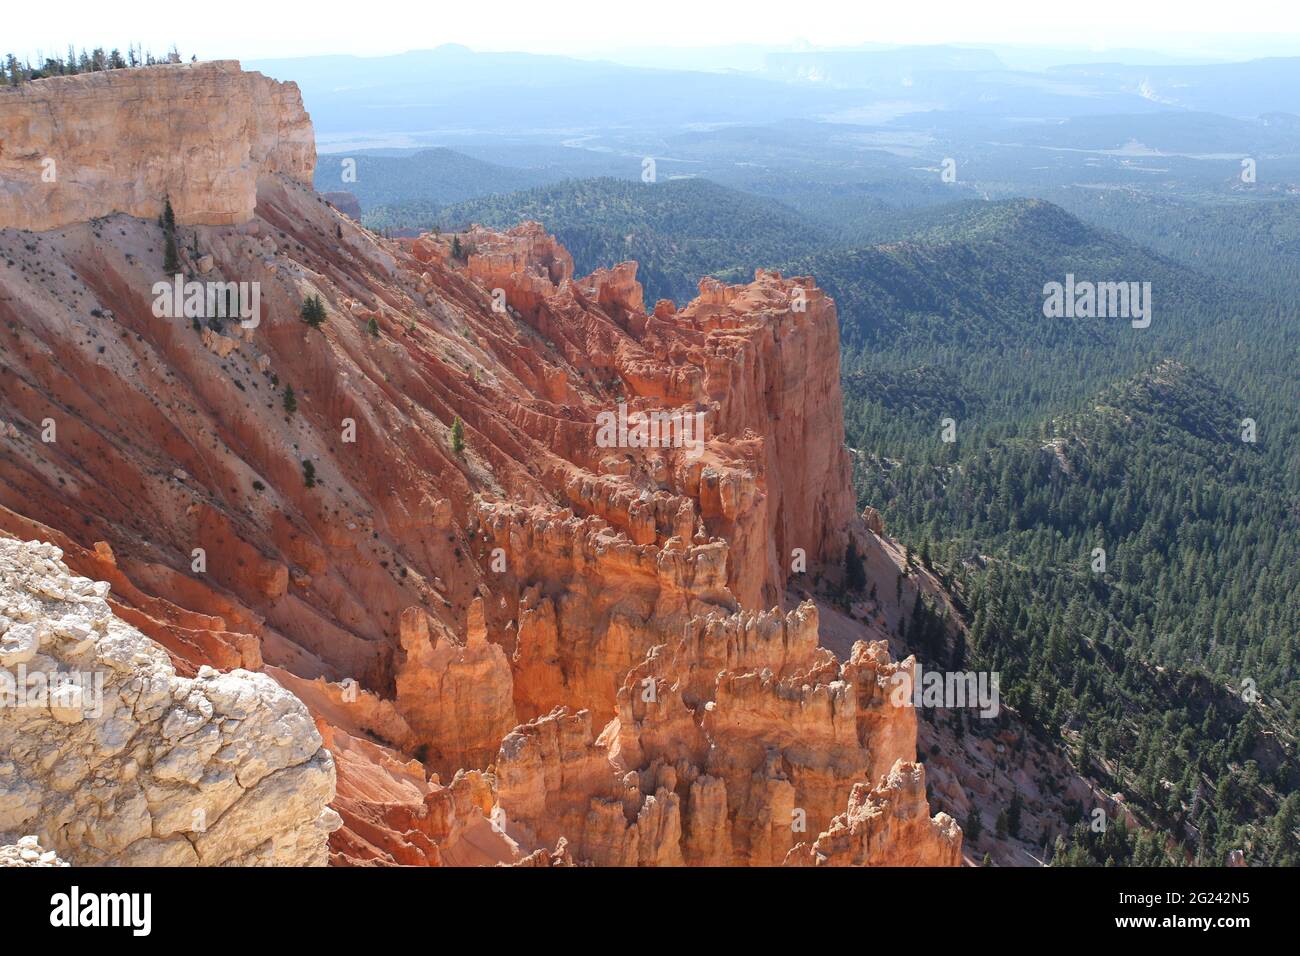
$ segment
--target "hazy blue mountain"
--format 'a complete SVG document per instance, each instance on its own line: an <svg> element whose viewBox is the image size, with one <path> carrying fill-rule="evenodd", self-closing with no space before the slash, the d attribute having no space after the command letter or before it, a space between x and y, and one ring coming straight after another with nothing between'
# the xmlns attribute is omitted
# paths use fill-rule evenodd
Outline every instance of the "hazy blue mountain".
<svg viewBox="0 0 1300 956"><path fill-rule="evenodd" d="M773 116L810 115L851 102L839 92L805 89L752 74L659 70L564 57L514 53L478 53L461 46L448 46L384 57L335 56L253 61L245 65L280 79L294 79L299 85L319 138L341 134L429 133L466 128L502 130L559 129L575 130L606 125L637 124L646 128L678 127L689 124L768 120Z"/></svg>
<svg viewBox="0 0 1300 956"><path fill-rule="evenodd" d="M372 153L346 154L323 154L319 155L315 175L317 190L342 189L353 192L365 211L377 206L418 198L431 203L448 204L495 193L508 192L529 188L560 178L542 171L516 168L489 163L445 148L435 148L398 156L376 155ZM355 163L355 181L349 182L343 179L345 168L344 161L350 159Z"/></svg>
<svg viewBox="0 0 1300 956"><path fill-rule="evenodd" d="M1132 92L1165 106L1250 118L1273 111L1296 113L1300 108L1300 57L1270 57L1238 63L1184 65L1134 66L1116 63L1061 66L1050 71L1052 75L1085 83L1100 90Z"/></svg>

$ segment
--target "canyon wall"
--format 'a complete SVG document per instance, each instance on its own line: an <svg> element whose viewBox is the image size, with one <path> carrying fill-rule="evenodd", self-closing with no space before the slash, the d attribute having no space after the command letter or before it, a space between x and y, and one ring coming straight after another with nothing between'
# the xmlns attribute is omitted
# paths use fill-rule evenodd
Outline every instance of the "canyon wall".
<svg viewBox="0 0 1300 956"><path fill-rule="evenodd" d="M633 262L574 277L572 257L537 225L390 241L366 231L309 189L310 153L297 149L301 107L250 118L248 154L200 153L195 173L229 161L255 192L248 217L224 200L222 218L201 213L209 174L172 192L182 271L207 281L258 283L259 321L246 325L208 313L160 318L152 307L167 238L152 209L78 220L33 234L27 205L0 205L0 531L57 547L73 573L112 585L95 599L162 649L175 681L209 702L231 677L298 698L313 720L294 746L326 748L337 778L332 805L344 823L329 836L330 862L349 865L957 863L961 832L947 815L929 816L912 710L887 703L888 679L916 662L892 660L880 630L839 614L837 655L827 648L817 604L801 596L840 581L848 541L875 541L855 511L843 438L835 305L811 279L761 271L747 284L704 281L694 302L646 307ZM219 65L176 68L175 77L208 77L201 96L239 116L257 101L297 105L293 89ZM112 168L127 189L154 174L152 152L124 148ZM77 209L81 186L60 179L50 209ZM104 90L160 82L148 69L112 76ZM640 414L668 423L652 432L608 427ZM319 296L327 314L318 329L300 318L306 299ZM881 547L872 573L892 586L898 569ZM81 118L60 135L94 139L99 120ZM47 98L82 89L74 78L45 86ZM33 833L26 816L10 822L14 837ZM69 853L45 827L41 846ZM25 770L34 754L0 758ZM41 803L40 819L64 819Z"/></svg>
<svg viewBox="0 0 1300 956"><path fill-rule="evenodd" d="M231 224L253 218L257 176L278 173L309 183L315 162L314 136L296 84L276 82L258 73L241 71L236 61L216 61L101 72L40 80L0 90L0 222L7 227L42 231L119 212L146 219L158 218L169 196L178 223Z"/></svg>

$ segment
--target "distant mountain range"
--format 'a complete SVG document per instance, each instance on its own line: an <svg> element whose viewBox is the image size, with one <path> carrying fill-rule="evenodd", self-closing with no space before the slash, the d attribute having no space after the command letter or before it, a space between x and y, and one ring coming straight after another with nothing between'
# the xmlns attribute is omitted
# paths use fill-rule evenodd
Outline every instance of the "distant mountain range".
<svg viewBox="0 0 1300 956"><path fill-rule="evenodd" d="M694 124L769 122L779 119L877 116L951 110L991 117L1147 114L1169 109L1216 112L1242 118L1298 110L1294 91L1300 87L1300 58L1279 57L1235 63L1133 65L1090 62L1015 70L989 49L944 47L765 53L761 68L718 72L696 69L663 69L568 57L512 53L478 53L460 45L447 46L384 57L328 56L248 61L246 67L298 83L323 144L368 136L377 145L437 145L439 137L467 132L504 132L525 140L531 132L635 126L645 131L687 128Z"/></svg>

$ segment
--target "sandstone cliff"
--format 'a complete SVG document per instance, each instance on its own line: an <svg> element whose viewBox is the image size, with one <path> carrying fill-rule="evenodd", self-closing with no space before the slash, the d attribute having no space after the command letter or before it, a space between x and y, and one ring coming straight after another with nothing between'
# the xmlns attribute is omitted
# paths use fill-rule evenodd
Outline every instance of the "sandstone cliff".
<svg viewBox="0 0 1300 956"><path fill-rule="evenodd" d="M169 195L178 223L222 224L245 222L253 216L257 176L278 173L309 183L315 163L314 137L295 83L279 83L257 73L243 72L234 61L165 65L133 70L117 70L41 80L0 90L0 223L13 228L46 230L120 212L150 220L159 216Z"/></svg>
<svg viewBox="0 0 1300 956"><path fill-rule="evenodd" d="M176 240L186 274L215 281L258 282L262 313L252 329L210 315L157 319L150 306L165 239L151 207L25 234L26 206L0 207L0 529L55 544L76 573L112 583L109 608L158 643L197 694L235 669L262 671L304 702L338 772L330 861L365 865L606 864L956 863L961 833L947 816L932 818L915 783L915 712L886 704L885 682L898 669L876 627L838 618L832 654L815 604L798 599L818 578L837 581L851 539L878 562L867 569L892 585L896 565L855 512L843 439L835 307L810 278L762 272L742 286L704 281L694 302L646 309L634 262L575 278L571 256L534 222L500 234L477 227L458 237L430 235L391 243L367 232L307 188L294 144L306 120L292 93L225 67L176 73L212 77L204 95L239 98L248 83L282 106L249 123L253 210L212 219L187 206ZM602 421L632 414L674 422L652 440L603 441ZM148 180L149 154L124 149L114 176ZM318 330L298 318L305 298L319 295L327 318ZM76 188L50 208L76 208ZM841 831L866 835L841 851ZM279 139L258 133L273 115Z"/></svg>

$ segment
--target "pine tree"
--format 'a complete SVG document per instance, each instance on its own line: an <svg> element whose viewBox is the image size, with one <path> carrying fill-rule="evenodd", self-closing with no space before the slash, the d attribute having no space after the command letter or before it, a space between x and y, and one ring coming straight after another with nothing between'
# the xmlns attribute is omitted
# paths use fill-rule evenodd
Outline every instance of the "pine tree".
<svg viewBox="0 0 1300 956"><path fill-rule="evenodd" d="M326 312L323 303L318 294L313 294L304 299L301 309L301 319L312 328L319 328L326 317Z"/></svg>
<svg viewBox="0 0 1300 956"><path fill-rule="evenodd" d="M850 539L845 553L846 587L850 592L855 593L862 591L866 585L866 575L862 559L854 541Z"/></svg>
<svg viewBox="0 0 1300 956"><path fill-rule="evenodd" d="M380 330L376 319L372 317L367 324L367 330L370 335L375 338L378 338L380 334Z"/></svg>
<svg viewBox="0 0 1300 956"><path fill-rule="evenodd" d="M464 425L458 415L454 419L451 430L452 451L458 456L463 457L465 447L464 430Z"/></svg>
<svg viewBox="0 0 1300 956"><path fill-rule="evenodd" d="M1007 811L1007 830L1014 837L1020 837L1021 815L1023 802L1018 790L1013 792L1013 796Z"/></svg>
<svg viewBox="0 0 1300 956"><path fill-rule="evenodd" d="M165 234L164 247L164 272L170 276L179 274L181 269L176 243L173 233L169 231Z"/></svg>
<svg viewBox="0 0 1300 956"><path fill-rule="evenodd" d="M314 465L310 460L304 460L302 464L304 483L305 487L312 488L317 484L316 475Z"/></svg>
<svg viewBox="0 0 1300 956"><path fill-rule="evenodd" d="M283 395L283 406L286 413L290 415L294 414L297 409L297 403L294 391L291 385L287 385Z"/></svg>
<svg viewBox="0 0 1300 956"><path fill-rule="evenodd" d="M180 273L180 265L177 245L175 238L175 215L168 196L164 198L164 210L159 220L164 232L164 272L170 276Z"/></svg>
<svg viewBox="0 0 1300 956"><path fill-rule="evenodd" d="M969 841L972 845L978 842L982 834L983 824L982 818L977 808L972 805L963 829Z"/></svg>

